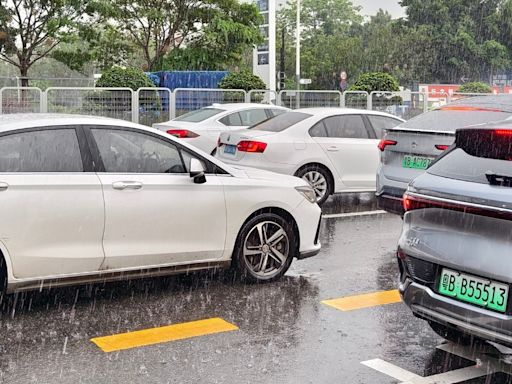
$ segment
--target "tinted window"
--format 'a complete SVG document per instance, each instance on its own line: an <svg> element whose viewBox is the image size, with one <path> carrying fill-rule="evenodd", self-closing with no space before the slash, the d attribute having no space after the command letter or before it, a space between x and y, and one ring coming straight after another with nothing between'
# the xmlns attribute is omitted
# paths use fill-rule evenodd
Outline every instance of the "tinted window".
<svg viewBox="0 0 512 384"><path fill-rule="evenodd" d="M286 110L282 109L267 109L269 110L266 110L270 112L270 116L277 116L287 112Z"/></svg>
<svg viewBox="0 0 512 384"><path fill-rule="evenodd" d="M54 129L52 130L47 130L18 133L0 137L0 172L83 172L83 166L77 137L74 129Z"/></svg>
<svg viewBox="0 0 512 384"><path fill-rule="evenodd" d="M251 126L261 122L267 119L268 119L265 109L259 108L257 109L253 109L242 111L239 112L243 126Z"/></svg>
<svg viewBox="0 0 512 384"><path fill-rule="evenodd" d="M283 131L291 126L312 116L313 115L305 113L299 112L288 112L265 121L259 124L250 127L250 129L265 131L274 132L279 132Z"/></svg>
<svg viewBox="0 0 512 384"><path fill-rule="evenodd" d="M457 128L489 122L504 120L512 116L512 114L508 112L502 112L475 110L465 110L461 108L460 110L442 109L443 108L422 114L400 125L401 128L406 128L418 130L451 131L455 131Z"/></svg>
<svg viewBox="0 0 512 384"><path fill-rule="evenodd" d="M240 116L238 112L227 115L218 121L227 126L241 126L242 124L242 122Z"/></svg>
<svg viewBox="0 0 512 384"><path fill-rule="evenodd" d="M328 137L337 138L368 138L368 133L364 124L362 117L359 115L342 115L338 116L334 116L324 119L324 123L326 127Z"/></svg>
<svg viewBox="0 0 512 384"><path fill-rule="evenodd" d="M323 121L320 121L320 122L314 125L309 131L310 136L313 137L327 137L327 133Z"/></svg>
<svg viewBox="0 0 512 384"><path fill-rule="evenodd" d="M186 169L183 163L179 152L176 146L147 134L117 129L90 129L97 144L106 172L121 173L185 173Z"/></svg>
<svg viewBox="0 0 512 384"><path fill-rule="evenodd" d="M174 119L176 121L197 122L201 122L224 111L223 109L211 108L204 108L198 110L189 112Z"/></svg>
<svg viewBox="0 0 512 384"><path fill-rule="evenodd" d="M400 124L402 121L395 119L389 117L376 115L367 115L368 119L369 119L376 134L377 138L382 138L385 130L392 128Z"/></svg>
<svg viewBox="0 0 512 384"><path fill-rule="evenodd" d="M461 148L457 148L441 158L430 167L427 172L436 175L444 177L473 182L488 184L486 173L490 172L505 176L512 176L512 166L511 161L486 158L472 156L467 153Z"/></svg>

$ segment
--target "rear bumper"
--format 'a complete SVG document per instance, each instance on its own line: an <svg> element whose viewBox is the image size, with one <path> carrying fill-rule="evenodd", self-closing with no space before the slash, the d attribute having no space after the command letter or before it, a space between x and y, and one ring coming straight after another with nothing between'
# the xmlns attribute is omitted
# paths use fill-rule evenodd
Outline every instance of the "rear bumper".
<svg viewBox="0 0 512 384"><path fill-rule="evenodd" d="M403 208L402 201L403 194L405 193L405 189L394 188L384 187L376 194L378 207L388 212L402 216L405 212Z"/></svg>
<svg viewBox="0 0 512 384"><path fill-rule="evenodd" d="M512 317L507 315L494 312L442 296L436 293L431 289L406 277L399 287L399 291L405 304L410 308L415 316L428 321L433 321L475 336L484 339L512 346Z"/></svg>

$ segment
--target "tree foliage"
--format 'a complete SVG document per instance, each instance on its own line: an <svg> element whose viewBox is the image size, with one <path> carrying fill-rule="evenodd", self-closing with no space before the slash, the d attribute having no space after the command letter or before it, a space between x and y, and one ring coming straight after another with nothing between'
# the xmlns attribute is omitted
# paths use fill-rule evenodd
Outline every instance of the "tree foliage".
<svg viewBox="0 0 512 384"><path fill-rule="evenodd" d="M485 83L479 82L469 82L462 85L461 85L457 91L457 92L462 93L492 93L493 91L492 87Z"/></svg>
<svg viewBox="0 0 512 384"><path fill-rule="evenodd" d="M350 87L349 91L364 91L370 93L376 91L395 92L400 90L398 82L396 78L391 75L387 73L379 72L372 73L366 73L362 74L354 84Z"/></svg>
<svg viewBox="0 0 512 384"><path fill-rule="evenodd" d="M96 87L127 87L136 90L143 87L154 87L154 84L148 76L141 70L137 68L125 68L116 66L103 72L100 78L96 83Z"/></svg>
<svg viewBox="0 0 512 384"><path fill-rule="evenodd" d="M218 84L219 88L224 89L244 89L245 91L256 90L261 90L266 89L266 85L261 78L255 75L248 71L242 71L240 72L234 72L229 74Z"/></svg>

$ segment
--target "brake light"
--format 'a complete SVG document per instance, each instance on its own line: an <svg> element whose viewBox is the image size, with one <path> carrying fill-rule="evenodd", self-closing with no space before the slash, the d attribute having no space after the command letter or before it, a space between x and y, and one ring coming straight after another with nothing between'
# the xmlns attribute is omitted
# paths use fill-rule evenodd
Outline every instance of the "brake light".
<svg viewBox="0 0 512 384"><path fill-rule="evenodd" d="M382 152L384 151L387 146L392 146L397 145L397 141L392 140L388 140L383 138L384 139L381 139L377 147Z"/></svg>
<svg viewBox="0 0 512 384"><path fill-rule="evenodd" d="M194 132L188 130L182 129L170 129L166 131L169 134L178 138L195 138L200 136Z"/></svg>
<svg viewBox="0 0 512 384"><path fill-rule="evenodd" d="M445 111L459 111L466 112L464 111L483 112L504 112L504 111L500 109L483 107L478 107L459 105L452 105L450 106L443 106L439 108L440 110Z"/></svg>
<svg viewBox="0 0 512 384"><path fill-rule="evenodd" d="M512 128L511 130L501 129L497 129L499 130L494 130L494 133L498 136L506 136L511 137L512 135Z"/></svg>
<svg viewBox="0 0 512 384"><path fill-rule="evenodd" d="M245 152L259 153L263 153L267 147L267 143L255 141L240 141L237 146L238 151Z"/></svg>
<svg viewBox="0 0 512 384"><path fill-rule="evenodd" d="M449 145L445 145L439 144L440 145L435 145L435 148L441 151L445 151L446 150L450 147Z"/></svg>
<svg viewBox="0 0 512 384"><path fill-rule="evenodd" d="M483 216L507 220L512 220L512 211L504 210L498 208L494 209L491 207L477 206L456 202L450 202L415 196L407 193L405 193L402 201L404 210L407 212L420 209L438 208L448 210Z"/></svg>

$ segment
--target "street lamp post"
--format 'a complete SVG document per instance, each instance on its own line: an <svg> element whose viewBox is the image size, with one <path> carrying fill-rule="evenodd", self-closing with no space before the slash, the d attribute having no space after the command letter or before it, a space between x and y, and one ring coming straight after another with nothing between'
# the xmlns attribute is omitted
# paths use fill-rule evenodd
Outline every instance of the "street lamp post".
<svg viewBox="0 0 512 384"><path fill-rule="evenodd" d="M296 90L297 88L296 97L296 107L299 108L300 106L300 96L298 91L300 91L300 8L301 8L300 4L300 0L297 0L296 27L296 83Z"/></svg>

